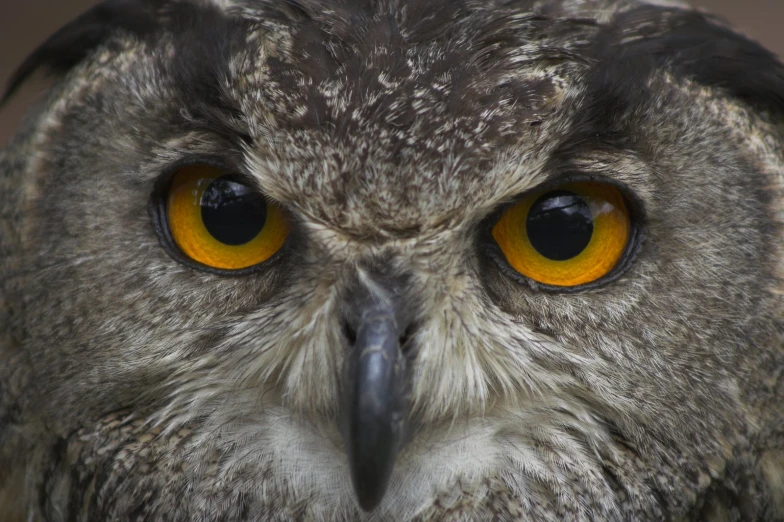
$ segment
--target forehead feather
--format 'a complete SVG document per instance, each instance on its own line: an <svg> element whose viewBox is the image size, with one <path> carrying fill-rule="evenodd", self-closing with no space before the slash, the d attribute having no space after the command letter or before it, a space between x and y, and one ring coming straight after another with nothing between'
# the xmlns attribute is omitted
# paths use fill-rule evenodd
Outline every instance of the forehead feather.
<svg viewBox="0 0 784 522"><path fill-rule="evenodd" d="M554 113L568 74L575 75L589 63L578 54L578 45L564 35L595 31L595 26L584 21L554 20L515 8L470 8L459 2L401 2L397 5L369 4L362 9L355 4L309 11L300 3L303 13L281 29L285 37L274 36L279 44L270 49L268 36L277 30L264 25L255 45L237 54L230 84L243 86L234 90L235 102L258 125L252 135L258 146L251 171L268 173L264 186L282 200L297 200L324 221L349 220L407 230L452 219L469 195L474 206L481 203L483 193L498 195L498 185L490 178L495 160L502 151L527 143L519 152L534 145L542 125Z"/></svg>

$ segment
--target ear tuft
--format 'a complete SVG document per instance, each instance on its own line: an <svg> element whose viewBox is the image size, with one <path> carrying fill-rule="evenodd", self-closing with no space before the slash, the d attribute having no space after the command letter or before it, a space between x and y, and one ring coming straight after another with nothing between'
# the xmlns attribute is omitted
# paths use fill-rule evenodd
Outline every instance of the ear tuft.
<svg viewBox="0 0 784 522"><path fill-rule="evenodd" d="M38 70L44 68L55 74L61 74L66 72L111 38L117 32L122 31L139 36L143 36L155 30L158 24L155 15L155 9L164 2L160 0L106 0L83 14L59 30L27 57L10 78L1 100L0 105L4 104L25 81Z"/></svg>
<svg viewBox="0 0 784 522"><path fill-rule="evenodd" d="M620 47L622 59L629 60L653 61L657 67L668 68L678 75L690 78L703 85L722 89L730 95L758 108L784 114L784 66L775 55L757 43L725 27L720 20L697 11L644 6L618 15L608 28L610 35L604 42ZM628 35L643 35L630 40Z"/></svg>

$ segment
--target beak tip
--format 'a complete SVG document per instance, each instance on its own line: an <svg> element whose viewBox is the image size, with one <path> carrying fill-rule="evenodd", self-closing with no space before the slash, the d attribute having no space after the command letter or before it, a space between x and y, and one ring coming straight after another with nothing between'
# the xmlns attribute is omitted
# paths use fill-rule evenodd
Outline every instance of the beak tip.
<svg viewBox="0 0 784 522"><path fill-rule="evenodd" d="M383 443L366 446L361 443L354 444L354 451L349 451L349 460L351 480L358 504L367 513L377 508L382 501L388 488L397 454L397 442L388 441Z"/></svg>
<svg viewBox="0 0 784 522"><path fill-rule="evenodd" d="M386 488L386 484L381 487L369 487L359 486L355 484L355 491L358 503L361 509L366 512L370 512L377 508L383 499Z"/></svg>

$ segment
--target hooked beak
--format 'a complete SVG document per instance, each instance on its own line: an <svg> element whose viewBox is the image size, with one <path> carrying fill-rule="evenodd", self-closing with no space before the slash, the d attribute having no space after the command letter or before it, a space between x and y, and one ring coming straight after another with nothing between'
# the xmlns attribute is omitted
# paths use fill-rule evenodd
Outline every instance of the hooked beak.
<svg viewBox="0 0 784 522"><path fill-rule="evenodd" d="M344 418L346 423L344 434L352 482L360 507L369 512L379 505L385 493L401 443L406 418L408 414L406 364L401 345L401 337L408 326L408 321L403 318L402 308L376 296L364 300L351 327L355 333L355 340L347 366L344 406Z"/></svg>

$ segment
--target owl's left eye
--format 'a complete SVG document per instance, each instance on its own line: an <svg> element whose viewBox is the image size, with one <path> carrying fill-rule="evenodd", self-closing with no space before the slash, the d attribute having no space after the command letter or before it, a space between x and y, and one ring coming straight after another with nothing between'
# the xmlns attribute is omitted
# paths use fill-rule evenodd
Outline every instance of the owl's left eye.
<svg viewBox="0 0 784 522"><path fill-rule="evenodd" d="M289 232L289 225L280 207L267 199L255 188L241 178L220 168L208 165L190 165L179 169L173 174L165 200L165 219L170 237L182 253L193 261L211 268L226 270L238 270L254 266L268 260L281 249Z"/></svg>
<svg viewBox="0 0 784 522"><path fill-rule="evenodd" d="M609 274L621 261L632 239L632 225L628 205L622 193L615 186L594 182L575 182L532 193L505 211L492 230L492 235L510 266L525 277L541 284L558 287L573 287L594 282Z"/></svg>

